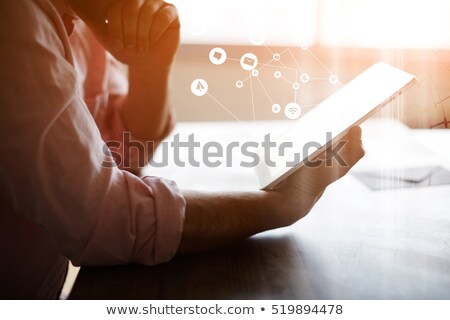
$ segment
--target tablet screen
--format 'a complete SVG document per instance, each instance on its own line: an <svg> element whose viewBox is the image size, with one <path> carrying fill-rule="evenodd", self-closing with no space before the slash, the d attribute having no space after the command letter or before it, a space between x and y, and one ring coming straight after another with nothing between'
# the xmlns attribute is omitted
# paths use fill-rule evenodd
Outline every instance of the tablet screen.
<svg viewBox="0 0 450 320"><path fill-rule="evenodd" d="M415 81L415 76L384 63L377 63L362 73L301 118L297 122L290 130L276 141L276 148L270 148L269 152L265 150L259 150L260 160L257 170L258 179L262 189L270 189L283 180L290 174L303 165L305 160L317 153L319 148L335 141L342 137L349 128L364 121L380 107L385 105L401 93L403 89ZM279 149L283 143L291 143L292 147Z"/></svg>

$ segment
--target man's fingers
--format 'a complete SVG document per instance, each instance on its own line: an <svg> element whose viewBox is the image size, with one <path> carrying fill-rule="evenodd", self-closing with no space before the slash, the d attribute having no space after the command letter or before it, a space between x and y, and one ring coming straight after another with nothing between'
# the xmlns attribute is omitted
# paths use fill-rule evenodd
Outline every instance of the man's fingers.
<svg viewBox="0 0 450 320"><path fill-rule="evenodd" d="M150 41L152 44L157 42L165 32L168 28L175 27L179 27L180 21L179 23L179 18L177 9L173 5L169 4L165 4L156 14L153 23L150 36Z"/></svg>
<svg viewBox="0 0 450 320"><path fill-rule="evenodd" d="M146 3L142 8L140 12L139 17L137 36L137 51L140 56L147 54L150 43L150 32L154 21L155 15L161 7L161 3L152 1Z"/></svg>
<svg viewBox="0 0 450 320"><path fill-rule="evenodd" d="M356 139L357 139L361 140L362 134L362 132L361 127L357 126L355 126L350 129L348 134L352 137Z"/></svg>
<svg viewBox="0 0 450 320"><path fill-rule="evenodd" d="M143 0L136 0L132 1L126 1L122 9L122 13L123 17L122 21L123 35L124 46L126 54L133 54L136 52L137 36L136 36L138 25L138 20L141 7L143 3Z"/></svg>
<svg viewBox="0 0 450 320"><path fill-rule="evenodd" d="M364 148L361 140L362 132L360 127L352 127L349 133L349 139L347 144L348 145L344 147L343 154L344 161L348 164L349 168L353 167L365 154Z"/></svg>
<svg viewBox="0 0 450 320"><path fill-rule="evenodd" d="M122 1L118 1L112 3L109 7L107 13L108 32L110 41L111 41L111 46L117 51L122 51L124 47L123 31L122 24L122 10L124 2Z"/></svg>
<svg viewBox="0 0 450 320"><path fill-rule="evenodd" d="M324 188L325 187L347 174L350 169L364 156L364 151L361 140L361 129L358 127L354 127L337 143L333 146L336 148L343 144L342 148L335 153L332 146L325 153L325 159L323 159L319 168L321 178L319 178Z"/></svg>
<svg viewBox="0 0 450 320"><path fill-rule="evenodd" d="M291 177L288 179L289 183L293 183L307 189L306 191L313 195L325 189L326 187L342 177L364 156L364 151L361 140L361 129L358 127L351 130L338 142L323 152L316 158L308 163ZM333 147L335 148L345 142L345 143L335 154L331 151Z"/></svg>
<svg viewBox="0 0 450 320"><path fill-rule="evenodd" d="M107 10L108 32L112 47L117 51L125 51L126 54L132 55L136 53L141 56L145 56L148 51L150 44L158 41L168 28L179 26L178 12L174 6L159 0L150 1L142 0L114 1Z"/></svg>
<svg viewBox="0 0 450 320"><path fill-rule="evenodd" d="M331 153L331 160L335 160L335 162L328 163L328 166L337 167L343 167L344 171L345 169L349 170L364 156L365 152L362 144L361 137L362 132L360 127L352 127L346 135L341 141L346 144L341 149L338 154Z"/></svg>

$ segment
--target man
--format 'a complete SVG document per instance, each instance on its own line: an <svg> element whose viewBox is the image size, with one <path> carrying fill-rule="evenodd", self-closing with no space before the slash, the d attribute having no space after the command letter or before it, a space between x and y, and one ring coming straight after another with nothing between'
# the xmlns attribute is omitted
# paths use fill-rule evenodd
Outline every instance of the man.
<svg viewBox="0 0 450 320"><path fill-rule="evenodd" d="M346 137L348 141L341 155L349 166L302 168L274 192L229 193L211 194L179 190L173 182L153 177L141 178L117 167L101 165L111 160L104 150L104 141L113 140L121 141L124 132L130 132L135 140L159 142L172 129L174 116L167 102L168 76L179 41L179 20L175 7L158 0L9 0L0 2L0 18L2 22L0 56L1 65L0 82L1 117L0 122L0 239L2 247L0 255L0 298L56 298L64 280L68 259L77 265L89 266L134 263L152 265L168 261L176 255L206 250L270 229L288 226L307 214L328 185L344 175L363 155L358 127ZM133 165L133 171L137 172L136 158L127 145L122 145L120 151ZM129 66L128 79L122 70L118 60ZM150 158L152 150L146 150Z"/></svg>

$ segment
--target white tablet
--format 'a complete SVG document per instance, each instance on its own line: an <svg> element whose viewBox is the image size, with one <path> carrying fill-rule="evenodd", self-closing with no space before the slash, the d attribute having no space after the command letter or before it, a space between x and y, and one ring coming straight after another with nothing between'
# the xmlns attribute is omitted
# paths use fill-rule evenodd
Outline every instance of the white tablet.
<svg viewBox="0 0 450 320"><path fill-rule="evenodd" d="M258 153L260 160L256 169L261 189L268 190L272 189L291 174L305 164L306 160L310 160L345 135L348 129L363 122L379 109L387 104L397 97L416 80L415 76L384 63L377 63L362 73L301 118L297 122L288 132L276 140L276 147L269 151L260 149ZM291 143L293 148L283 148L281 153L279 147L284 143ZM305 146L315 146L306 149Z"/></svg>

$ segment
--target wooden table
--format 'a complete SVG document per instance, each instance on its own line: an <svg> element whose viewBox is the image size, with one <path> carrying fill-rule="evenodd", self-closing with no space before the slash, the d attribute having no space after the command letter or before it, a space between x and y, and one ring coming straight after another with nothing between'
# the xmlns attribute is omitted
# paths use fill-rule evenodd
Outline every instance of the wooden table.
<svg viewBox="0 0 450 320"><path fill-rule="evenodd" d="M212 252L177 258L166 264L154 267L131 265L118 267L82 268L71 294L70 299L450 299L450 186L402 189L372 191L351 175L330 187L308 216L289 228L266 232L246 240ZM236 167L219 169L201 168L172 168L152 169L152 173L175 179L182 188L225 190L247 190L256 188L256 182L251 170ZM385 128L392 125L373 121L365 132L367 147L367 158L354 170L361 170L376 165L383 166L387 159L398 162L402 155L380 153L379 146L385 143L397 144L390 139L397 129L405 133L403 128ZM407 132L407 136L428 144L436 153L432 155L422 153L413 158L416 163L439 162L442 166L450 162L450 131ZM178 126L177 132L195 132L200 140L213 139L225 143L237 138L242 141L249 137L248 128L222 123L212 125L189 123ZM282 128L284 123L258 123L259 128ZM406 155L401 148L406 162L411 161L411 155Z"/></svg>

